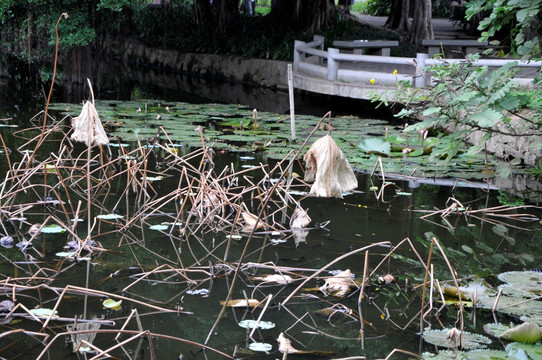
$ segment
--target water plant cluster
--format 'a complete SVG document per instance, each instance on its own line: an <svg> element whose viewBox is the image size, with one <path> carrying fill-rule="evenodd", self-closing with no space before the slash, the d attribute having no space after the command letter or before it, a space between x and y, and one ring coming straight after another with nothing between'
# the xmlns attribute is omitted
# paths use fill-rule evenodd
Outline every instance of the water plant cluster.
<svg viewBox="0 0 542 360"><path fill-rule="evenodd" d="M363 242L332 255L331 260L304 259L300 264L268 260L289 257L306 244L310 231L326 234L329 223L310 220L306 203L319 204L327 199L307 197L311 185L306 183L301 157L314 139L331 133L341 148L349 148L362 156L377 156L370 190L382 204L389 204L390 198L409 197L408 193L395 191L383 167L388 151L370 144L370 134L386 142L400 135L379 121L367 121L357 135L366 137L352 144L340 129L353 119L298 117L298 142L290 143L288 130L271 130L289 126L288 119L235 106L143 103L87 102L84 107L59 103L52 108L68 110L73 116L53 117L40 113L32 121L36 126L23 129L6 127L18 144L12 148L1 136L6 175L0 184L2 265L0 313L3 331L0 336L8 345L1 354L10 357L22 350L40 360L52 353L68 355L72 352L91 358L110 356L136 358L142 352L152 357L173 353L193 358L272 358L291 355L332 356L331 352L357 354L355 358L373 358L383 354L375 337L387 327L393 332L408 332L409 341L383 355L433 358L435 351L420 355L411 345L417 340L416 331L437 326L444 310L457 320L452 350L466 349L465 315L469 299L478 308L495 308L495 313L520 320L512 310L523 300L505 300L509 293L503 289L498 302L490 285L484 298L481 286L472 292L463 288L469 282L453 268L459 258L456 252L444 247L434 235L428 235L423 253L409 238ZM456 220L464 218L501 227L501 237L508 239L507 222L538 222L530 207L474 209L454 199L442 210L428 210L423 216L436 218L452 232ZM527 273L526 299L536 304L529 291L540 291L536 273ZM394 268L397 263L410 267L412 274L399 275ZM235 154L236 163L222 163L224 150ZM537 313L531 313L526 323L537 324ZM154 322L164 322L170 325L156 330ZM401 160L406 161L410 152L399 151ZM515 341L511 347L532 351ZM61 349L66 337L71 346ZM446 290L449 284L459 290L455 292ZM236 323L242 330L232 331ZM265 151L272 159L261 157Z"/></svg>
<svg viewBox="0 0 542 360"><path fill-rule="evenodd" d="M298 150L302 143L298 141L291 141L290 126L290 116L258 111L241 105L221 104L192 104L180 102L163 102L156 100L134 101L97 101L96 106L110 135L114 136L112 143L116 146L123 146L126 142L156 140L161 128L167 133L174 146L182 151L201 144L200 133L193 130L200 126L206 143L217 151L243 154L254 150L261 160L281 160L290 150ZM522 168L498 159L494 156L469 152L466 145L453 142L443 133L435 131L405 132L405 124L390 125L388 121L376 119L363 119L353 116L332 116L329 122L321 125L316 134L321 136L329 132L344 153L353 167L360 171L370 172L380 158L385 172L412 176L427 177L432 176L483 180L492 179L501 168L505 167L511 171L522 172ZM295 120L297 132L300 138L308 135L319 120L316 116L296 115ZM66 116L75 116L81 111L81 105L57 103L50 107ZM453 146L454 154L450 155L447 150Z"/></svg>

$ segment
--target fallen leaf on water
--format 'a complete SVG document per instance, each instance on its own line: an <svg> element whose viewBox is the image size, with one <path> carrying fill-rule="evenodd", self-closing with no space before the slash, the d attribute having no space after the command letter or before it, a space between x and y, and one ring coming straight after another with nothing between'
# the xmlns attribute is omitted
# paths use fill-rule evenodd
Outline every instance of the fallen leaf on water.
<svg viewBox="0 0 542 360"><path fill-rule="evenodd" d="M103 303L103 307L106 308L111 309L116 311L120 309L121 307L122 300L116 301L112 299L105 299Z"/></svg>
<svg viewBox="0 0 542 360"><path fill-rule="evenodd" d="M278 336L277 341L279 345L279 352L289 354L300 354L318 356L329 356L333 355L333 352L327 351L314 351L300 350L296 349L291 345L291 341L285 337L282 331Z"/></svg>
<svg viewBox="0 0 542 360"><path fill-rule="evenodd" d="M326 295L330 295L331 294L338 297L342 297L349 293L351 288L356 288L357 285L353 278L351 271L348 269L343 271L332 277L327 278L324 284L318 289Z"/></svg>
<svg viewBox="0 0 542 360"><path fill-rule="evenodd" d="M265 224L262 220L258 221L258 217L255 215L247 211L242 211L242 216L246 226L252 228L256 227L257 229L264 228Z"/></svg>
<svg viewBox="0 0 542 360"><path fill-rule="evenodd" d="M231 307L255 307L259 306L261 302L255 299L235 299L233 300L229 300L226 304L226 306ZM221 301L220 304L224 306L225 301Z"/></svg>
<svg viewBox="0 0 542 360"><path fill-rule="evenodd" d="M292 278L288 275L274 274L273 274L261 277L253 277L252 280L256 281L271 282L279 284L288 284L292 282Z"/></svg>

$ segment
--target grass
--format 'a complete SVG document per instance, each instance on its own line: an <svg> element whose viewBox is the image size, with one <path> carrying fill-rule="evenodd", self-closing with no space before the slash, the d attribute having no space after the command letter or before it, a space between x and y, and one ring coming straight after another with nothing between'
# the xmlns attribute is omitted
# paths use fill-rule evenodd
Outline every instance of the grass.
<svg viewBox="0 0 542 360"><path fill-rule="evenodd" d="M367 11L368 7L368 2L366 1L356 1L351 7L351 11L353 12L364 13Z"/></svg>

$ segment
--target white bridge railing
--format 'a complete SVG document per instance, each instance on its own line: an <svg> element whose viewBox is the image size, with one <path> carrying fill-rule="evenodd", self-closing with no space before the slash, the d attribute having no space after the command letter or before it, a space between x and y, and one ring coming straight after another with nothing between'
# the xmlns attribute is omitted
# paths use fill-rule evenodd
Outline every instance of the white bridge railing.
<svg viewBox="0 0 542 360"><path fill-rule="evenodd" d="M418 53L415 58L350 54L352 53L342 53L338 48L329 48L325 52L323 36L314 36L314 40L307 43L295 40L293 70L294 74L301 74L331 81L337 81L351 83L369 84L373 78L381 85L394 85L399 81L410 81L413 86L424 87L432 85L431 75L424 70L426 66L439 64L444 61L448 62L467 61L460 59L430 59L426 53ZM542 61L524 61L504 59L480 59L474 63L480 66L499 67L511 62L517 62L518 67L542 68ZM534 75L523 78L516 78L513 80L523 83L532 82ZM541 72L533 71L535 75ZM395 75L393 70L398 70Z"/></svg>

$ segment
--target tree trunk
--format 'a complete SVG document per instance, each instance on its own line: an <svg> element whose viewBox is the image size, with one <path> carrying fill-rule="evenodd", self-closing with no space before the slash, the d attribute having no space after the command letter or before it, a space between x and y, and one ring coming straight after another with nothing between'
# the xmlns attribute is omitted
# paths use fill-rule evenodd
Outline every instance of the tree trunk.
<svg viewBox="0 0 542 360"><path fill-rule="evenodd" d="M276 0L272 2L272 8L271 13L283 22L293 24L298 29L304 30L310 33L314 33L319 31L326 27L331 21L331 5L329 0Z"/></svg>
<svg viewBox="0 0 542 360"><path fill-rule="evenodd" d="M415 0L414 10L414 14L411 32L410 31L411 44L419 44L421 40L428 39L434 39L434 36L432 24L432 7L431 0Z"/></svg>
<svg viewBox="0 0 542 360"><path fill-rule="evenodd" d="M220 0L220 9L218 23L217 28L217 32L221 32L224 33L228 31L237 21L239 17L239 12L238 8L239 4L239 0Z"/></svg>
<svg viewBox="0 0 542 360"><path fill-rule="evenodd" d="M211 5L209 0L194 0L194 19L196 24L199 25L205 24L209 19L211 15Z"/></svg>
<svg viewBox="0 0 542 360"><path fill-rule="evenodd" d="M410 0L393 0L391 7L390 14L386 22L385 27L396 30L401 31L410 31L409 15L410 5Z"/></svg>

